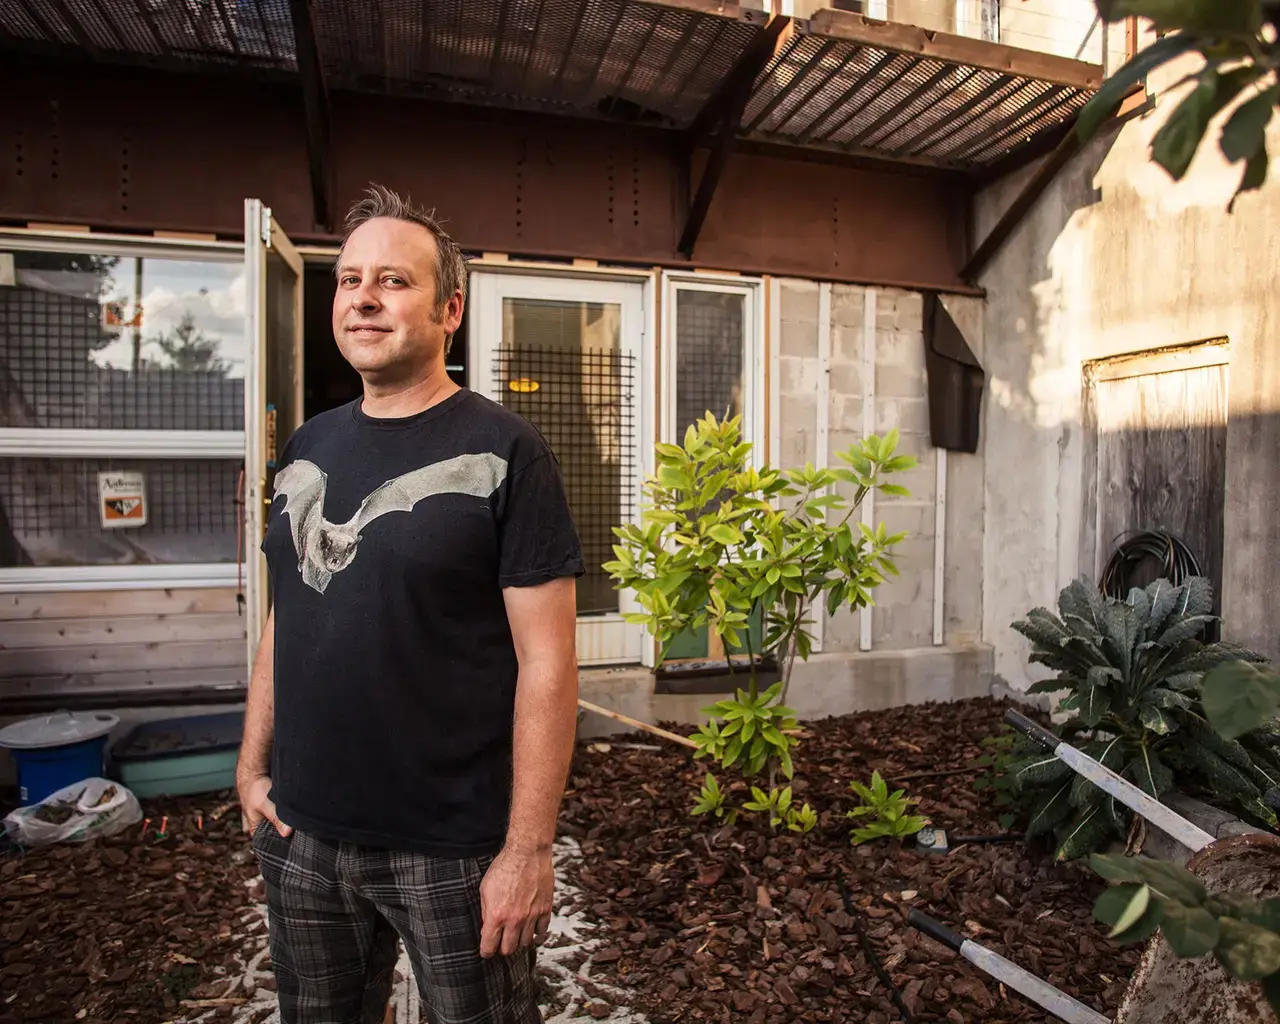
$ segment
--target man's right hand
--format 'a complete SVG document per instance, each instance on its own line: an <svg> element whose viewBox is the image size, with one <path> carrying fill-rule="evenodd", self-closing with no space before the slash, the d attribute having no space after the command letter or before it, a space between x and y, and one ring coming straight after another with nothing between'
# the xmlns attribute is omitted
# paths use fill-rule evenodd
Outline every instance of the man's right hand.
<svg viewBox="0 0 1280 1024"><path fill-rule="evenodd" d="M270 821L280 835L287 838L293 830L279 819L274 803L270 800L271 780L267 775L258 775L253 777L239 781L237 787L242 813L242 821L245 831L253 833L264 818Z"/></svg>

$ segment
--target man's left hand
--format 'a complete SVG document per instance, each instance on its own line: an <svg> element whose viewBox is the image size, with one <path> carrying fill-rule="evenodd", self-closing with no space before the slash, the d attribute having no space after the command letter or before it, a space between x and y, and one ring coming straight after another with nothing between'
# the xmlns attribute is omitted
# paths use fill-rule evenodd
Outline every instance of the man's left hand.
<svg viewBox="0 0 1280 1024"><path fill-rule="evenodd" d="M553 906L554 874L550 850L526 852L504 848L487 870L480 887L482 926L480 954L489 959L500 952L504 957L546 938Z"/></svg>

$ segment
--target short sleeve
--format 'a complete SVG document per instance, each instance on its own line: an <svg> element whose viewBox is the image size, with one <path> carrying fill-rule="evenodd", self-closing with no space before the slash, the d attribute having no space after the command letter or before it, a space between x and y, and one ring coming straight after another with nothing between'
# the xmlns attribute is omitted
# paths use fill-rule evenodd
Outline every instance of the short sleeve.
<svg viewBox="0 0 1280 1024"><path fill-rule="evenodd" d="M537 585L567 576L580 577L585 571L579 539L568 503L560 470L554 455L547 451L509 478L499 520L499 582L502 587L524 587Z"/></svg>

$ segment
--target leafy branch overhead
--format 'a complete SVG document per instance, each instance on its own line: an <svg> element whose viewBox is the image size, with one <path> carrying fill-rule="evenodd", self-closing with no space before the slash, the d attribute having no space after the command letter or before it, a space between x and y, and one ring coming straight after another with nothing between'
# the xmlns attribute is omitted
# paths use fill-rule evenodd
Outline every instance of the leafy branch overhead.
<svg viewBox="0 0 1280 1024"><path fill-rule="evenodd" d="M1154 136L1151 148L1152 159L1178 181L1185 175L1213 120L1231 107L1219 134L1219 148L1229 162L1243 164L1242 177L1231 207L1241 193L1260 188L1267 178L1269 159L1265 133L1280 98L1280 51L1276 30L1280 25L1280 4L1273 0L1095 0L1101 18L1110 23L1133 17L1147 19L1160 36L1112 74L1081 112L1077 126L1082 141L1087 141L1150 73L1168 62L1195 54L1202 65L1178 84L1194 84Z"/></svg>
<svg viewBox="0 0 1280 1024"><path fill-rule="evenodd" d="M1214 621L1212 587L1205 578L1192 577L1178 587L1159 579L1144 589L1133 589L1124 601L1104 596L1082 579L1060 592L1058 614L1037 607L1012 627L1032 641L1031 661L1054 669L1056 677L1032 685L1030 693L1066 693L1056 707L1070 716L1059 731L1081 749L1158 799L1177 785L1200 789L1230 803L1255 820L1274 827L1277 818L1270 804L1280 795L1280 759L1268 736L1252 730L1231 738L1220 734L1206 716L1200 683L1205 671L1234 662L1262 662L1264 657L1229 643L1206 643L1200 638L1206 625ZM1125 837L1131 821L1131 812L1052 755L1041 751L1008 768L1016 790L1034 795L1028 834L1056 833L1059 859L1071 859L1090 852L1111 836Z"/></svg>

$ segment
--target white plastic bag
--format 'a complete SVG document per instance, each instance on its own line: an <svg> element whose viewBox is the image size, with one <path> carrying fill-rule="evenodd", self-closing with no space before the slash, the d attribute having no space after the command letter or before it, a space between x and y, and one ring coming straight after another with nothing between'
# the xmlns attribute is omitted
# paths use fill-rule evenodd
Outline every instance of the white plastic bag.
<svg viewBox="0 0 1280 1024"><path fill-rule="evenodd" d="M83 842L96 838L116 834L142 820L142 811L136 796L122 784L101 778L90 778L59 790L38 803L16 809L3 820L7 834L12 841L29 848L60 842Z"/></svg>

